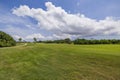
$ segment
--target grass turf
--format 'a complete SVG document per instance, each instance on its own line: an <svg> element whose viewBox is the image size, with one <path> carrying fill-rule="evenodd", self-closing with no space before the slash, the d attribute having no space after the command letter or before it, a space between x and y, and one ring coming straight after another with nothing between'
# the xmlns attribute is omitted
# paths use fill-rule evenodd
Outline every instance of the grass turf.
<svg viewBox="0 0 120 80"><path fill-rule="evenodd" d="M31 42L31 44L16 46L17 47L12 47L0 48L0 80L119 80L120 78L120 45L77 45L57 44L32 44Z"/></svg>

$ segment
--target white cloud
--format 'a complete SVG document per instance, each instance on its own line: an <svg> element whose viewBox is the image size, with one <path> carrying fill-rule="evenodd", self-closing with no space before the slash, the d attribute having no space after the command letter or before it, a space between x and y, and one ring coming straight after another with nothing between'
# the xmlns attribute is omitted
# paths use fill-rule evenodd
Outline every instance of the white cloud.
<svg viewBox="0 0 120 80"><path fill-rule="evenodd" d="M53 39L60 39L71 38L71 35L67 34L54 34L52 35Z"/></svg>
<svg viewBox="0 0 120 80"><path fill-rule="evenodd" d="M24 38L27 40L33 40L31 39L36 38L40 40L55 40L60 39L71 38L71 35L67 34L53 34L50 36L45 36L39 33L33 33L35 34L28 35ZM19 36L15 35L12 37L19 39L17 38L21 38Z"/></svg>
<svg viewBox="0 0 120 80"><path fill-rule="evenodd" d="M30 40L30 41L34 39L32 38L37 38L39 40L56 40L60 39L71 38L72 36L68 34L52 34L51 36L49 35L50 36L45 36L40 33L33 33L35 34L31 34L23 37L18 35L12 35L14 39L19 40L17 39L22 38L24 40ZM74 37L76 37L75 35Z"/></svg>
<svg viewBox="0 0 120 80"><path fill-rule="evenodd" d="M17 40L20 38L24 39L20 36L18 35L13 35L11 36Z"/></svg>
<svg viewBox="0 0 120 80"><path fill-rule="evenodd" d="M94 19L89 18L82 14L72 14L68 13L63 9L61 7L57 7L50 2L46 2L45 5L47 9L45 10L44 10L41 8L36 8L38 9L33 8L29 8L27 5L22 5L18 8L14 8L13 10L13 14L15 14L15 15L24 17L27 16L32 18L38 21L38 26L42 29L48 30L53 32L54 33L53 36L57 38L63 38L63 36L66 37L71 37L76 35L76 36L80 35L78 36L90 36L107 35L120 35L120 21L119 19L115 19L112 17L108 17L103 20L100 20L98 21ZM31 36L42 38L41 37L43 38L43 36L34 34L34 35ZM33 38L29 36L28 38Z"/></svg>
<svg viewBox="0 0 120 80"><path fill-rule="evenodd" d="M44 39L45 37L39 33L37 33L30 35L26 36L26 39L31 39L35 38L40 39Z"/></svg>

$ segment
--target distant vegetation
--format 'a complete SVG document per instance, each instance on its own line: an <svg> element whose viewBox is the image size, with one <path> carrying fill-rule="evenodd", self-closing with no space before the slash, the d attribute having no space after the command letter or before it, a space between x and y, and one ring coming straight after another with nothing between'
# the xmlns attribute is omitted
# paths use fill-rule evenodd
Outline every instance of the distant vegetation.
<svg viewBox="0 0 120 80"><path fill-rule="evenodd" d="M72 44L70 43L76 44L80 44L84 45L85 44L120 44L120 40L114 39L105 39L97 40L93 39L87 40L89 39L81 39L71 40L68 38L64 39L58 40L53 40L41 41L37 41L35 42L42 43L59 43L57 44L61 43Z"/></svg>
<svg viewBox="0 0 120 80"><path fill-rule="evenodd" d="M16 45L16 41L8 34L7 34L4 32L0 31L0 47L4 47L15 46Z"/></svg>
<svg viewBox="0 0 120 80"><path fill-rule="evenodd" d="M65 43L70 44L74 41L72 41L68 38L64 39L58 40L51 40L43 41L39 41L37 42L44 43L59 43L57 44L61 43Z"/></svg>
<svg viewBox="0 0 120 80"><path fill-rule="evenodd" d="M81 39L77 39L72 42L75 44L120 44L120 40L112 39L107 39L95 40L94 39L92 40Z"/></svg>

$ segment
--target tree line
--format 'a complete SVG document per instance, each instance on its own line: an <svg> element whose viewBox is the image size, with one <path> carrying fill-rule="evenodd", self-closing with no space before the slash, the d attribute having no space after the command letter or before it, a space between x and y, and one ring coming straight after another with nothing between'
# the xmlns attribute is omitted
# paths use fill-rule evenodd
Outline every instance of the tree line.
<svg viewBox="0 0 120 80"><path fill-rule="evenodd" d="M46 41L42 41L40 42L47 43L63 43L72 44L70 43L77 44L82 44L80 45L84 44L82 45L87 44L120 44L120 40L114 39L105 39L97 40L93 39L91 40L83 39L79 39L71 40L68 38L61 40L55 40L51 41L51 40Z"/></svg>
<svg viewBox="0 0 120 80"><path fill-rule="evenodd" d="M120 44L120 40L116 39L103 39L99 40L91 39L93 40L81 39L77 39L72 42L75 44Z"/></svg>
<svg viewBox="0 0 120 80"><path fill-rule="evenodd" d="M102 39L98 40L94 39L78 39L80 38L73 40L69 39L69 38L57 40L47 40L45 41L37 40L37 38L33 38L33 41L36 43L55 43L60 44L64 43L69 44L82 44L80 45L85 44L120 44L120 40L118 39ZM21 38L19 40L21 43ZM23 42L24 42L24 41L23 40Z"/></svg>

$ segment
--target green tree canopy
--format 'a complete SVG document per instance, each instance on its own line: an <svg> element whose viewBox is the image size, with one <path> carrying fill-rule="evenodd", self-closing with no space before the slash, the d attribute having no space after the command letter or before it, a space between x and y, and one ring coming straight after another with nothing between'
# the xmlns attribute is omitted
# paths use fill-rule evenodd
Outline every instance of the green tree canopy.
<svg viewBox="0 0 120 80"><path fill-rule="evenodd" d="M19 40L20 43L22 40L22 38L17 39Z"/></svg>
<svg viewBox="0 0 120 80"><path fill-rule="evenodd" d="M34 42L37 42L37 38L33 37L35 38L33 38Z"/></svg>
<svg viewBox="0 0 120 80"><path fill-rule="evenodd" d="M15 46L16 45L16 41L8 34L4 32L0 31L0 47L4 47Z"/></svg>

